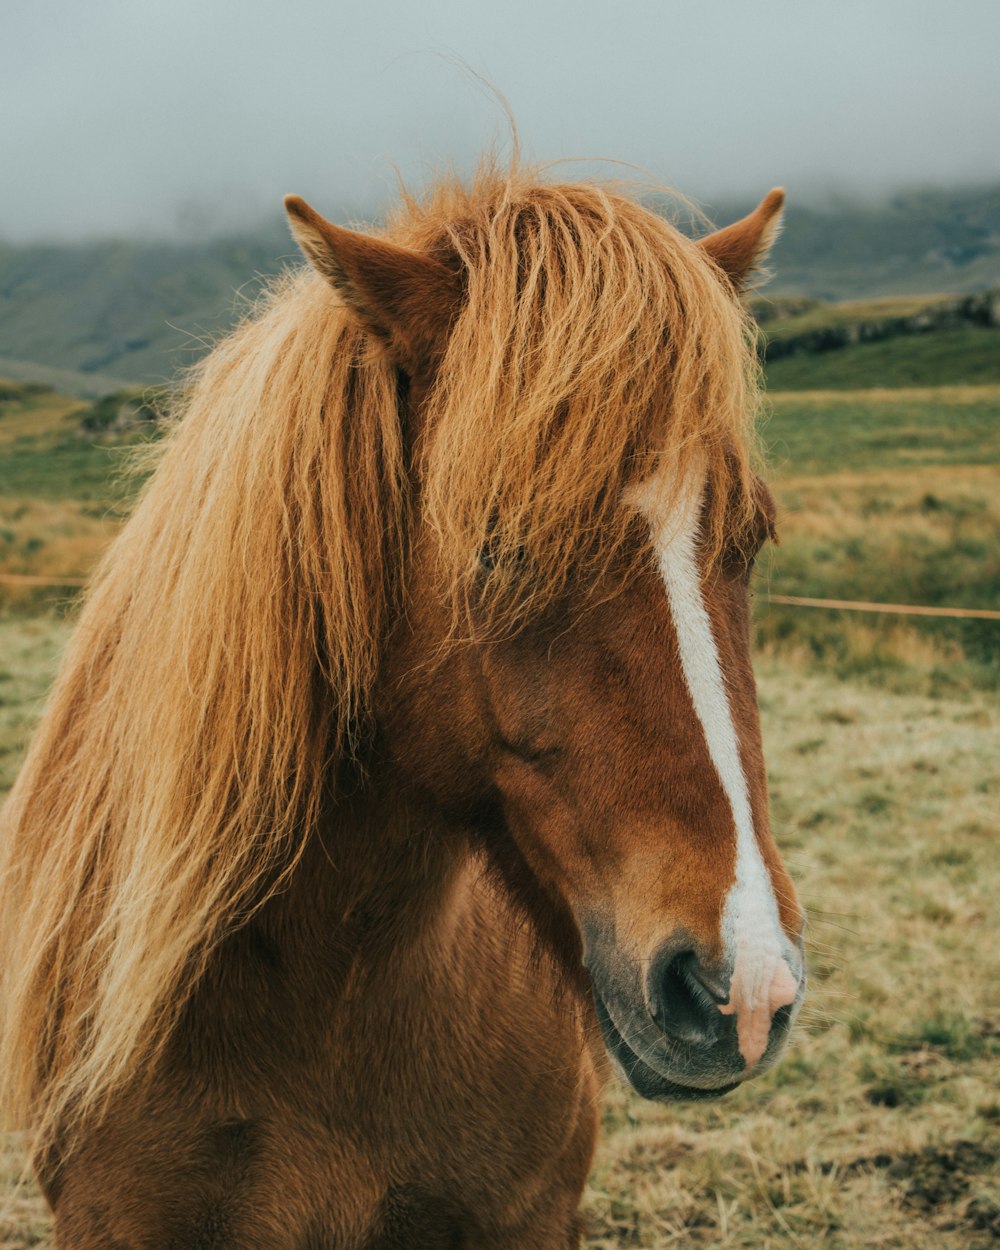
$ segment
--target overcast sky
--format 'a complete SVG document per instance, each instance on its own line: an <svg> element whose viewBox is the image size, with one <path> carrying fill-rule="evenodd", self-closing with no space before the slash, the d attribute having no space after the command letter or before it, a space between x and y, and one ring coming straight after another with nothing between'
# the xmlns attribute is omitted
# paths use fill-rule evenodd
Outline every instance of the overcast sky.
<svg viewBox="0 0 1000 1250"><path fill-rule="evenodd" d="M416 183L446 161L466 169L478 151L506 131L501 112L461 65L487 77L509 99L529 155L542 159L582 155L624 159L707 204L731 194L759 195L778 182L802 197L835 188L869 195L902 184L1000 180L1000 0L520 0L0 0L0 236L15 239L133 233L146 235L246 226L272 215L287 190L303 194L331 215L376 209L392 193L394 165Z"/></svg>

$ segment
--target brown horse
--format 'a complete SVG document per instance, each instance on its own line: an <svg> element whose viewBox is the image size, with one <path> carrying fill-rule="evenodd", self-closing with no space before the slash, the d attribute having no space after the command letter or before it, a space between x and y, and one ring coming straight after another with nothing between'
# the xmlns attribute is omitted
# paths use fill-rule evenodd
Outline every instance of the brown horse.
<svg viewBox="0 0 1000 1250"><path fill-rule="evenodd" d="M748 635L748 582L754 554L773 529L773 504L751 466L757 359L738 291L774 236L783 195L773 191L751 217L695 243L612 187L547 184L530 170L486 167L468 189L451 182L405 204L383 235L346 232L290 198L291 226L312 267L279 282L262 308L199 365L143 499L97 573L55 691L5 815L2 844L3 998L0 1077L7 1116L35 1131L35 1167L54 1212L60 1250L477 1248L483 1250L564 1250L579 1243L576 1209L592 1155L605 1056L642 1096L663 1100L717 1097L775 1061L802 995L801 913L771 837Z"/></svg>

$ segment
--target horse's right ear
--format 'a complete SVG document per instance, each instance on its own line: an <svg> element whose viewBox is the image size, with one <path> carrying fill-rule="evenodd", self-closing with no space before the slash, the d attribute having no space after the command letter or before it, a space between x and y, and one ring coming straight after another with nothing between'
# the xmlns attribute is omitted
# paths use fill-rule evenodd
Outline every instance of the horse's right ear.
<svg viewBox="0 0 1000 1250"><path fill-rule="evenodd" d="M335 289L363 326L385 342L396 362L413 375L429 371L442 351L449 331L462 303L463 287L460 276L434 258L387 241L338 226L325 219L298 196L287 196L284 202L293 236L310 263Z"/></svg>
<svg viewBox="0 0 1000 1250"><path fill-rule="evenodd" d="M761 266L780 231L785 192L782 188L773 188L752 213L740 220L699 240L698 245L727 277L735 290L739 293L746 288L750 275Z"/></svg>

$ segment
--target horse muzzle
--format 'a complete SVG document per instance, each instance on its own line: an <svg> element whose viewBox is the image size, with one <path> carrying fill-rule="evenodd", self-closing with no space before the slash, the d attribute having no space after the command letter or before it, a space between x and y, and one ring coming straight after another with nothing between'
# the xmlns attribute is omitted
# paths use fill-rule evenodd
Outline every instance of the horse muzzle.
<svg viewBox="0 0 1000 1250"><path fill-rule="evenodd" d="M762 980L755 1002L739 1002L731 970L705 965L693 950L673 944L662 949L649 963L645 976L618 952L605 959L592 948L585 959L591 976L595 1009L605 1046L619 1074L643 1097L659 1101L702 1100L719 1097L772 1066L784 1048L805 991L805 979L801 953L789 947L776 956L773 968Z"/></svg>

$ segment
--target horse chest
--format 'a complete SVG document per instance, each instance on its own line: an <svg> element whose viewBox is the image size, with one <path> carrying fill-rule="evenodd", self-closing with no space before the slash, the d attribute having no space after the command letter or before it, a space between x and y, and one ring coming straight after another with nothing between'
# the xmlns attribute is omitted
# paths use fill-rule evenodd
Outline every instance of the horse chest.
<svg viewBox="0 0 1000 1250"><path fill-rule="evenodd" d="M597 1085L575 1009L553 1007L553 987L514 950L484 951L475 925L457 949L477 949L477 982L461 981L462 961L437 978L414 963L403 978L380 992L346 959L326 1011L287 992L295 979L280 949L271 950L252 931L241 938L240 977L218 979L200 1012L196 1002L154 1086L124 1094L101 1130L87 1135L86 1147L47 1178L63 1248L214 1250L387 1250L503 1244L510 1229L511 1245L525 1245L523 1228L553 1221L553 1244L564 1246L594 1145ZM237 992L256 996L252 1013L228 999Z"/></svg>

